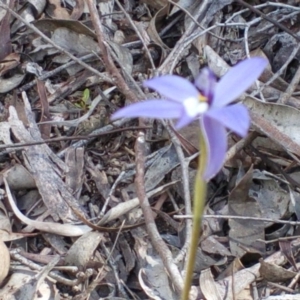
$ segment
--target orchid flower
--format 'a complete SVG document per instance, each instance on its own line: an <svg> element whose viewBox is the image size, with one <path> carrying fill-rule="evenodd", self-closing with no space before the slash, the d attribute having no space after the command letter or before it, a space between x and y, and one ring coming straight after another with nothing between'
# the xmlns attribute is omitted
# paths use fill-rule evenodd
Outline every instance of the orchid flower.
<svg viewBox="0 0 300 300"><path fill-rule="evenodd" d="M155 90L165 97L165 99L151 99L130 105L123 108L114 113L111 118L113 120L124 117L144 117L162 119L178 119L176 126L177 129L184 127L196 119L199 119L201 131L204 137L208 155L205 170L203 176L205 180L211 179L221 168L224 162L227 149L227 139L226 128L243 137L247 134L250 124L250 118L246 107L241 104L236 104L228 105L248 89L261 74L266 66L268 62L262 58L256 57L242 61L233 67L217 82L216 78L212 72L207 68L203 69L195 80L194 84L183 78L175 75L167 75L151 79L144 82L144 86Z"/></svg>

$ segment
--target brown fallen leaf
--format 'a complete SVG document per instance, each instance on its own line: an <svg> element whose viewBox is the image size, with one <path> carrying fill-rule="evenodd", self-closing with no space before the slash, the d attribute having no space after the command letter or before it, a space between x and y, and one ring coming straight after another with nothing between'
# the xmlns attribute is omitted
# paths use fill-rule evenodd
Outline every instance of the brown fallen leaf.
<svg viewBox="0 0 300 300"><path fill-rule="evenodd" d="M269 103L265 103L257 100L251 97L247 97L242 101L248 108L250 110L252 122L256 130L268 136L272 140L276 143L280 145L285 149L295 154L300 155L300 146L299 125L300 115L299 110L285 105Z"/></svg>
<svg viewBox="0 0 300 300"><path fill-rule="evenodd" d="M73 265L77 266L80 270L85 270L89 261L90 261L93 255L95 250L98 246L101 240L104 240L104 236L103 233L98 232L94 231L95 232L90 232L86 233L80 237L76 240L68 251L65 258L65 261L67 265Z"/></svg>
<svg viewBox="0 0 300 300"><path fill-rule="evenodd" d="M273 282L280 282L292 279L293 278L297 275L297 273L283 268L283 267L276 265L273 263L269 263L265 262L262 258L259 261L261 265L259 270L261 275L265 280Z"/></svg>
<svg viewBox="0 0 300 300"><path fill-rule="evenodd" d="M218 290L210 268L207 269L202 271L199 279L201 291L206 298L206 299L217 300L221 300L222 298Z"/></svg>

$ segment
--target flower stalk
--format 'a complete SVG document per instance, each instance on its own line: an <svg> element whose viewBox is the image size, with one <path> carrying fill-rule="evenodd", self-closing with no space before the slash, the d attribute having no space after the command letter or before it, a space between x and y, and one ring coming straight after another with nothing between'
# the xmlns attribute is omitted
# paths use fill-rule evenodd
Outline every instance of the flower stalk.
<svg viewBox="0 0 300 300"><path fill-rule="evenodd" d="M193 199L193 225L190 246L186 268L185 276L184 285L181 298L183 300L189 300L189 292L191 287L192 279L197 251L199 238L201 229L202 216L204 212L207 190L207 182L203 178L204 173L207 160L207 148L203 136L200 131L200 148L201 152L199 156L199 165L196 176L195 181L195 185Z"/></svg>

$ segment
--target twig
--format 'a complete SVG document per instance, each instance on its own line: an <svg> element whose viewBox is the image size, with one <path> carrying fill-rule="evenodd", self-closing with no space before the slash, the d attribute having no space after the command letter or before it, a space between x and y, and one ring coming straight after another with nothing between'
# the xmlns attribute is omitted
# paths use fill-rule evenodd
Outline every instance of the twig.
<svg viewBox="0 0 300 300"><path fill-rule="evenodd" d="M269 7L267 6L275 7L291 9L291 10L298 11L300 10L300 8L293 6L281 3L269 2L265 3L254 6L253 7L257 9L260 8ZM229 22L235 18L237 16L249 11L249 8L247 8L245 9L239 10L238 12L234 13L230 16L229 17L225 22L225 23ZM274 25L273 22L272 24Z"/></svg>
<svg viewBox="0 0 300 300"><path fill-rule="evenodd" d="M91 134L87 136L80 136L82 135L68 137L68 136L46 139L42 141L29 142L25 143L20 143L10 144L0 145L0 151L1 149L12 148L19 148L27 146L31 146L45 144L54 143L62 141L84 140L93 139L94 139L98 137L110 134L119 133L119 132L137 130L148 129L152 127L141 127L137 126L139 127L131 127L119 128L111 130L104 131L97 134Z"/></svg>
<svg viewBox="0 0 300 300"><path fill-rule="evenodd" d="M282 224L288 224L292 226L298 226L300 225L300 221L294 221L282 220L267 218L254 217L229 215L203 215L203 218L207 218L226 219L247 220L255 220L265 222L275 223ZM174 218L177 219L190 219L194 216L190 215L174 215ZM295 235L294 237L291 238L295 238Z"/></svg>
<svg viewBox="0 0 300 300"><path fill-rule="evenodd" d="M145 192L144 179L144 162L145 136L143 132L139 132L138 138L137 138L135 146L136 158L136 177L135 182L136 192L139 199L141 208L143 212L144 217L147 230L150 239L155 249L159 254L170 277L172 282L174 285L177 292L181 293L183 286L183 281L180 273L176 265L173 260L172 254L161 237L157 229L154 219L152 210Z"/></svg>
<svg viewBox="0 0 300 300"><path fill-rule="evenodd" d="M281 284L276 283L268 281L270 282L266 283L269 285L267 286L270 286L274 288L277 288L288 293L295 293L295 290L287 287ZM283 298L285 297L283 296L282 296Z"/></svg>

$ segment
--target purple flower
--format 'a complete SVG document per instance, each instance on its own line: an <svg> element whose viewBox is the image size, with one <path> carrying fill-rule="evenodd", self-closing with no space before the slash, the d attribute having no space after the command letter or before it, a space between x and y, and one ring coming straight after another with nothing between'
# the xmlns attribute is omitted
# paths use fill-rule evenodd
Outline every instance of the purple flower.
<svg viewBox="0 0 300 300"><path fill-rule="evenodd" d="M117 111L112 116L112 120L123 117L144 117L162 119L178 119L176 128L179 129L187 125L196 119L200 119L200 127L205 140L208 154L207 163L204 174L204 179L208 180L214 176L221 168L224 162L227 149L227 142L226 127L242 137L246 136L250 123L250 118L247 110L245 106L241 104L227 105L232 102L250 87L263 71L268 62L262 58L256 57L250 59L244 60L233 67L217 82L213 73L207 68L203 69L196 79L194 85L185 79L175 75L168 75L151 79L144 82L144 86L154 89L167 99L164 100L152 99L130 105Z"/></svg>

